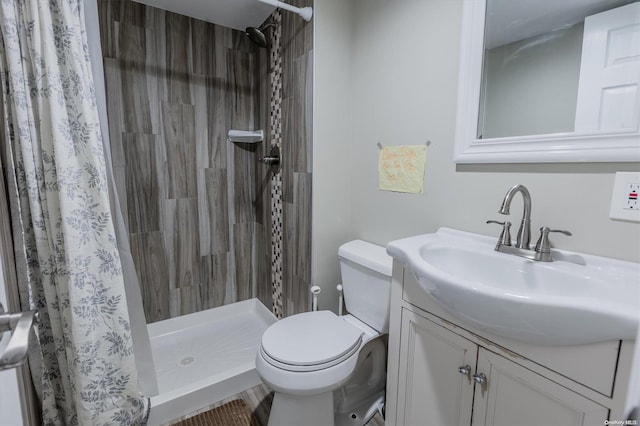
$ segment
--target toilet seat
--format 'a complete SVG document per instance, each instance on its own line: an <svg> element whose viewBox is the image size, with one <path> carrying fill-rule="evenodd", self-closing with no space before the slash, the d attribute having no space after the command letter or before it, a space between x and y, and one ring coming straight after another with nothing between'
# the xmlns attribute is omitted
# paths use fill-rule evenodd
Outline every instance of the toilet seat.
<svg viewBox="0 0 640 426"><path fill-rule="evenodd" d="M322 370L336 365L357 354L363 340L363 331L345 321L330 311L315 311L295 315L281 320L268 328L263 335L260 349L260 353L264 360L273 366L287 371L298 372L308 372Z"/></svg>

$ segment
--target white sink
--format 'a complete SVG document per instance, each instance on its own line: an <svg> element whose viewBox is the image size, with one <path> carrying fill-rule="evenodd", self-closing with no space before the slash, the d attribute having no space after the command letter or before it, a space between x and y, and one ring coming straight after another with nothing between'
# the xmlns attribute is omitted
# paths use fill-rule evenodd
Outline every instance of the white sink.
<svg viewBox="0 0 640 426"><path fill-rule="evenodd" d="M512 255L493 251L497 239L442 227L435 233L393 241L387 245L387 252L411 271L423 289L449 313L479 329L497 335L536 345L575 345L622 339L635 340L640 317L640 264L552 249L554 262L537 262Z"/></svg>

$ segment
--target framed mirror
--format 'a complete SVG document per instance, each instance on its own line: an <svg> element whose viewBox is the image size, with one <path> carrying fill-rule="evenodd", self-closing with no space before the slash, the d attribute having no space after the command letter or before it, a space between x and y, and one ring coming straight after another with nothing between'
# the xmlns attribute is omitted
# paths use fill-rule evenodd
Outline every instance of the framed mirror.
<svg viewBox="0 0 640 426"><path fill-rule="evenodd" d="M640 161L640 1L633 0L463 0L463 15L454 161L460 163L632 162Z"/></svg>

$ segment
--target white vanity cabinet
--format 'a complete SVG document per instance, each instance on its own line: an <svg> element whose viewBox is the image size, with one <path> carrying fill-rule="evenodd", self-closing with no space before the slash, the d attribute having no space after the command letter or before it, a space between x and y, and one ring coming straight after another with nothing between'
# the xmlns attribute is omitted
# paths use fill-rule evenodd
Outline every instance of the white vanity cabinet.
<svg viewBox="0 0 640 426"><path fill-rule="evenodd" d="M573 425L603 425L608 417L608 409L554 382L550 379L529 370L501 356L480 347L476 371L486 373L485 382L480 385L476 384L472 424L481 425Z"/></svg>
<svg viewBox="0 0 640 426"><path fill-rule="evenodd" d="M628 379L633 342L612 342L574 347L535 347L485 334L455 320L439 307L419 286L415 279L398 264L394 262L389 349L386 425L428 425L603 425L608 420L622 420L622 407Z"/></svg>
<svg viewBox="0 0 640 426"><path fill-rule="evenodd" d="M387 405L386 424L411 425L431 424L436 425L470 425L473 397L473 384L470 373L465 377L457 371L460 366L469 365L474 373L478 349L476 344L457 335L406 309L402 309L401 343L399 359L397 411L395 417L389 410Z"/></svg>

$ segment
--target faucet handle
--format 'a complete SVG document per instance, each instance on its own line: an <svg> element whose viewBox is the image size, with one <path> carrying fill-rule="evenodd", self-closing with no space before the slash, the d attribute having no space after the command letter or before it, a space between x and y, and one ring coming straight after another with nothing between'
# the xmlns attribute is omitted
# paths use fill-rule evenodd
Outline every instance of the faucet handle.
<svg viewBox="0 0 640 426"><path fill-rule="evenodd" d="M552 232L557 233L561 233L568 236L572 236L571 232L564 230L555 230L548 227L541 227L540 230L541 233L535 247L535 253L550 253L550 244L548 234Z"/></svg>
<svg viewBox="0 0 640 426"><path fill-rule="evenodd" d="M504 245L511 246L511 237L510 232L511 222L507 221L502 222L493 220L487 220L486 223L489 224L497 224L503 226L501 233L498 240L498 246Z"/></svg>

